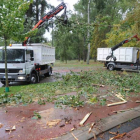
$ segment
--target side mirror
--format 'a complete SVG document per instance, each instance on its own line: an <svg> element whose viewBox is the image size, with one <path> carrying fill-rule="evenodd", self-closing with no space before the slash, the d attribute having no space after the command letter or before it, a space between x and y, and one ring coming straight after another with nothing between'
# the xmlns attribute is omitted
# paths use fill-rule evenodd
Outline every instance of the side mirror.
<svg viewBox="0 0 140 140"><path fill-rule="evenodd" d="M33 50L30 50L30 56L32 59L33 55Z"/></svg>

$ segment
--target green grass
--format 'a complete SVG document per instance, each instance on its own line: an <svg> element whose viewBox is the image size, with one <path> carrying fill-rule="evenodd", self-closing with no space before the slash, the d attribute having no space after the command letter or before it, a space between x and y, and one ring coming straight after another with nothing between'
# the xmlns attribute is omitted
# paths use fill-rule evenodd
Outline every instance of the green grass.
<svg viewBox="0 0 140 140"><path fill-rule="evenodd" d="M60 60L56 60L55 65L53 66L60 67L68 67L66 68L75 67L86 67L84 68L95 66L93 67L98 66L103 66L103 63L97 62L95 62L92 60L91 59L88 65L87 63L83 61L73 60L67 62L67 63L59 61Z"/></svg>

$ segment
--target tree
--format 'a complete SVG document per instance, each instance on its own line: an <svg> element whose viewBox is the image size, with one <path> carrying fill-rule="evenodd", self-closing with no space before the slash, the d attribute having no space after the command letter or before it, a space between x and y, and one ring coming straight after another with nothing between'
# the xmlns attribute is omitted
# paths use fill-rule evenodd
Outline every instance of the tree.
<svg viewBox="0 0 140 140"><path fill-rule="evenodd" d="M5 89L7 93L9 91L8 82L7 65L7 50L8 40L12 40L11 39L18 41L21 40L23 41L25 37L26 36L30 34L26 33L27 34L20 34L23 32L24 26L23 26L25 14L27 10L28 9L31 2L31 0L27 1L28 0L1 0L0 3L0 36L3 40L4 44L5 58L5 69L6 83L6 87Z"/></svg>
<svg viewBox="0 0 140 140"><path fill-rule="evenodd" d="M115 25L114 26L111 31L107 35L107 39L105 39L105 43L109 46L107 47L111 47L117 44L125 39L129 38L134 35L137 34L140 38L140 21L139 17L140 11L140 3L135 1L133 10L129 10L127 14L125 19L121 21L120 22L119 24ZM138 42L134 39L129 43L122 45L126 47L131 46L139 47L140 43L138 40Z"/></svg>
<svg viewBox="0 0 140 140"><path fill-rule="evenodd" d="M107 46L103 40L107 39L106 38L106 34L110 32L113 26L113 24L117 24L122 20L123 20L125 13L129 11L132 11L134 7L134 4L132 4L138 0L117 0L90 0L90 23L94 23L94 28L95 26L93 33L91 34L93 38L90 40L91 44L91 54L92 58L96 58L96 52L97 48L102 47L107 47ZM80 16L81 16L81 20L86 22L87 18L87 10L88 0L79 0L79 2L75 5L75 9Z"/></svg>

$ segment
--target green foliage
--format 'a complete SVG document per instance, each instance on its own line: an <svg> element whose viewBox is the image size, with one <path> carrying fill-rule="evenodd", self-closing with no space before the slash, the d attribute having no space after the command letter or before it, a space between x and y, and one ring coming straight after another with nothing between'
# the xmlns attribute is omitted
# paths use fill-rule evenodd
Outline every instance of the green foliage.
<svg viewBox="0 0 140 140"><path fill-rule="evenodd" d="M137 2L136 1L134 5L133 3L133 6L134 8L131 7L130 11L128 11L125 19L121 21L120 22L118 25L114 25L114 27L112 28L111 32L107 34L107 40L106 38L105 43L109 46L107 47L111 47L119 43L125 39L129 38L134 35L136 35L134 34L140 35L140 21L138 17L140 16L138 16L140 13L140 4ZM130 47L128 46L135 47L139 47L140 42L136 42L136 39L134 39L129 43L122 45L126 47L126 46ZM130 0L128 3L129 7L130 5Z"/></svg>
<svg viewBox="0 0 140 140"><path fill-rule="evenodd" d="M1 6L0 11L0 36L6 39L6 40L9 39L24 40L25 35L21 34L22 30L23 32L24 27L23 25L24 21L24 17L27 10L31 1L17 0L6 0L1 2L0 3L0 8Z"/></svg>
<svg viewBox="0 0 140 140"><path fill-rule="evenodd" d="M32 118L33 119L37 119L35 120L41 119L41 117L39 113L35 111L34 110L34 114Z"/></svg>
<svg viewBox="0 0 140 140"><path fill-rule="evenodd" d="M106 99L105 98L100 100L100 105L104 106L106 103Z"/></svg>
<svg viewBox="0 0 140 140"><path fill-rule="evenodd" d="M55 107L63 107L64 105L70 107L80 107L84 105L84 101L81 101L80 99L80 95L79 94L77 95L66 95L58 97L55 103Z"/></svg>

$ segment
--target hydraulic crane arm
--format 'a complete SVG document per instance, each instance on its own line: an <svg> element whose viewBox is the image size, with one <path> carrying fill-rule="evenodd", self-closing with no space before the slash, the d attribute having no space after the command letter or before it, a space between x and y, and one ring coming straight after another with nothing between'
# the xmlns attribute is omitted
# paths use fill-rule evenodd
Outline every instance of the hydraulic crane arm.
<svg viewBox="0 0 140 140"><path fill-rule="evenodd" d="M111 48L111 55L107 56L106 59L107 60L111 58L113 58L114 61L116 61L116 58L117 57L113 56L113 51L114 51L124 44L129 42L130 41L134 38L136 38L138 42L139 40L140 42L140 37L139 39L137 35L135 35L130 38L124 40L118 44Z"/></svg>
<svg viewBox="0 0 140 140"><path fill-rule="evenodd" d="M64 9L65 10L63 15L64 19L63 19L65 23L67 22L66 9L67 8L64 2L62 2L62 3L52 10L53 11L48 12L45 16L41 18L38 22L33 28L32 30L35 30L37 27L38 29L43 26L45 22L51 19L60 12ZM27 42L29 38L30 37L26 37L23 43L21 44L24 46L26 46Z"/></svg>

